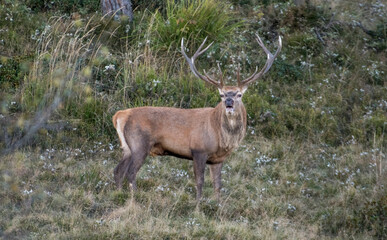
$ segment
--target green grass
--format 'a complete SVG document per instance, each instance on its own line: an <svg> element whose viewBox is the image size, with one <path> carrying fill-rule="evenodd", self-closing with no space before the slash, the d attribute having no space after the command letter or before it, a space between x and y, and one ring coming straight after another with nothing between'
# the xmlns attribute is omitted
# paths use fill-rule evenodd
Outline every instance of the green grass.
<svg viewBox="0 0 387 240"><path fill-rule="evenodd" d="M227 39L227 37L233 35L235 29L243 23L235 19L230 10L231 5L223 3L222 1L214 0L202 0L196 1L188 0L184 0L176 2L171 0L167 0L167 4L165 18L162 13L156 12L155 17L155 23L154 30L156 34L153 39L154 43L158 48L163 49L174 50L180 46L180 42L183 37L189 42L188 48L197 48L205 37L209 37L209 41L214 41L221 42Z"/></svg>
<svg viewBox="0 0 387 240"><path fill-rule="evenodd" d="M296 7L292 1L232 1L232 5L205 0L197 2L180 1L174 6L170 0L159 12L139 7L132 24L124 19L117 21L94 13L79 4L73 9L81 14L75 18L66 15L69 11L66 5L41 6L45 1L28 1L36 7L29 9L24 3L7 1L0 9L1 24L6 30L0 31L0 200L0 237L7 239L149 239L153 238L178 239L382 239L386 238L387 192L386 155L387 92L385 81L387 68L385 62L386 13L380 10L381 1L357 2L355 6L344 4L331 5L324 1L316 1L306 6ZM113 170L121 157L117 136L111 122L111 116L119 109L149 105L188 108L215 106L219 100L217 91L192 75L177 46L182 36L192 44L187 51L191 53L207 34L215 43L209 52L198 60L200 67L217 77L216 62L220 63L229 83L235 83L235 69L240 63L242 77L246 77L265 61L265 56L253 37L258 32L270 50L276 49L277 34L283 36L283 50L268 74L250 86L243 99L248 113L248 129L246 138L235 152L225 163L222 174L222 195L220 203L216 203L208 171L206 173L203 202L196 206L192 162L171 157L148 158L137 176L138 191L132 194L126 185L121 192L114 187ZM42 115L50 113L45 124L30 133ZM365 30L354 23L361 20ZM18 148L12 149L13 144L21 144Z"/></svg>

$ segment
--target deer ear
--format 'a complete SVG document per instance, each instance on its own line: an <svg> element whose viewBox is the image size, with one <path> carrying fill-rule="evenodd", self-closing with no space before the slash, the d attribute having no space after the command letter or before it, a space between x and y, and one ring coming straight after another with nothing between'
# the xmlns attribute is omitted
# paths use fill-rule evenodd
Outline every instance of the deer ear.
<svg viewBox="0 0 387 240"><path fill-rule="evenodd" d="M223 94L223 92L221 88L218 88L219 94Z"/></svg>
<svg viewBox="0 0 387 240"><path fill-rule="evenodd" d="M241 89L242 94L244 94L248 87L246 86L242 86Z"/></svg>

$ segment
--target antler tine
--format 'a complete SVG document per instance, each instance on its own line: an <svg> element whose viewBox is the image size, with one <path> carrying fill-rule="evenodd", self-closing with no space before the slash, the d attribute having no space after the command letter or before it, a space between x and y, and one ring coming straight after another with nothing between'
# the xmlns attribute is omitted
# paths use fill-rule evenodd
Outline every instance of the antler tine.
<svg viewBox="0 0 387 240"><path fill-rule="evenodd" d="M245 83L250 81L257 73L258 71L258 67L256 67L255 72L247 78L242 81L240 81L238 82L238 86L241 87L244 85L245 85Z"/></svg>
<svg viewBox="0 0 387 240"><path fill-rule="evenodd" d="M192 65L191 58L189 58L185 52L184 47L184 38L182 38L181 43L181 52L185 58L187 62L188 62L191 69L195 76L199 77L196 72L195 69L194 65L193 67Z"/></svg>
<svg viewBox="0 0 387 240"><path fill-rule="evenodd" d="M205 76L209 79L214 82L218 82L217 81L210 77L207 73L205 69L203 69Z"/></svg>
<svg viewBox="0 0 387 240"><path fill-rule="evenodd" d="M184 38L182 38L181 43L181 51L183 55L188 63L192 72L193 72L195 76L205 81L206 82L211 84L219 88L223 87L222 86L222 83L219 82L215 80L208 76L208 75L204 70L205 76L199 73L195 65L195 59L206 51L207 51L209 47L213 44L213 42L209 44L206 48L202 50L203 47L207 39L207 37L206 37L195 53L190 59L185 52L184 47Z"/></svg>
<svg viewBox="0 0 387 240"><path fill-rule="evenodd" d="M241 85L240 78L240 63L238 63L237 76L237 81L239 87Z"/></svg>
<svg viewBox="0 0 387 240"><path fill-rule="evenodd" d="M265 47L260 37L256 34L257 39L258 43L263 49L268 56L268 59L271 58L270 64L267 66L266 67L264 72L262 73L264 74L269 70L274 61L274 60L277 56L282 48L282 40L280 35L279 38L279 46L277 50L274 55Z"/></svg>
<svg viewBox="0 0 387 240"><path fill-rule="evenodd" d="M196 57L201 55L202 54L206 51L207 51L209 47L214 43L212 41L205 49L201 50L207 40L207 36L199 47L197 51L196 52L193 57L195 57L196 59Z"/></svg>
<svg viewBox="0 0 387 240"><path fill-rule="evenodd" d="M263 49L267 55L273 56L270 51L266 48L263 42L259 36L259 35L256 34L257 39L256 37L256 39L258 43Z"/></svg>
<svg viewBox="0 0 387 240"><path fill-rule="evenodd" d="M218 61L217 65L220 72L221 77L220 78L220 82L222 88L224 85L223 73L220 66L220 64Z"/></svg>
<svg viewBox="0 0 387 240"><path fill-rule="evenodd" d="M245 86L261 77L264 74L270 69L275 59L279 53L282 47L282 40L280 36L279 37L279 46L277 50L274 55L267 49L263 43L263 42L260 37L256 34L258 44L262 47L264 51L267 55L267 60L262 70L258 73L257 74L258 69L257 66L255 72L249 77L246 79L240 82L240 86Z"/></svg>

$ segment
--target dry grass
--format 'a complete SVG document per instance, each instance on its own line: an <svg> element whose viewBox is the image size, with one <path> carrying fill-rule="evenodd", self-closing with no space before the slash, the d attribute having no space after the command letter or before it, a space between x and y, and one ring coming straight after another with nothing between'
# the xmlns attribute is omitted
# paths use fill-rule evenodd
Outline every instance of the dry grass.
<svg viewBox="0 0 387 240"><path fill-rule="evenodd" d="M365 155L364 150L354 143L337 149L294 144L290 138L270 144L265 138L259 138L255 140L248 140L224 165L222 198L219 204L213 199L213 192L208 173L205 181L204 200L196 206L192 166L192 162L173 158L149 158L140 171L138 179L139 189L134 195L127 191L117 191L113 185L112 171L117 161L117 149L110 150L110 145L97 143L93 146L86 145L78 149L71 148L40 151L18 152L5 157L1 163L3 188L1 195L3 202L3 217L1 223L4 236L40 238L44 236L51 238L164 238L217 238L307 239L328 238L335 236L358 239L371 238L373 231L357 232L358 227L352 225L365 220L358 211L372 211L372 207L385 203L383 185L386 181L385 176L379 176L375 167L371 164L375 159L373 154ZM282 156L276 160L273 156L279 150L274 146L286 146ZM370 229L377 229L383 222L368 222ZM381 200L373 206L369 204L370 199ZM353 229L347 233L340 229Z"/></svg>
<svg viewBox="0 0 387 240"><path fill-rule="evenodd" d="M111 122L111 115L118 109L145 105L182 107L186 108L214 106L219 100L216 92L190 75L180 53L171 49L166 51L155 44L155 17L147 11L136 15L136 27L124 21L118 23L101 16L84 16L74 20L64 16L51 18L34 40L36 51L27 72L14 62L2 60L0 68L2 90L0 121L3 134L0 138L1 152L11 149L10 153L1 155L0 166L0 237L8 239L287 239L382 239L386 237L387 176L386 171L386 87L384 81L386 71L383 34L377 22L387 19L384 13L367 26L375 32L374 37L348 22L374 10L380 1L369 1L354 14L339 1L332 11L343 14L329 21L325 2L313 1L313 6L297 8L291 4L276 1L254 8L251 0L246 10L234 7L238 18L247 17L248 27L240 27L227 43L217 43L207 56L201 59L202 67L211 69L218 59L231 77L238 63L242 63L245 76L264 58L251 37L258 31L272 49L271 35L279 31L284 37L284 48L269 75L252 86L244 97L249 116L247 137L239 148L223 165L222 196L219 204L215 200L208 172L206 173L203 202L196 204L192 162L170 157L147 159L137 177L138 191L134 193L115 189L112 172L122 155ZM42 124L38 121L50 106L55 106ZM288 15L289 21L276 21ZM54 99L60 99L60 104L53 105ZM29 133L29 138L15 147ZM20 84L10 84L17 78ZM36 131L27 131L37 125Z"/></svg>

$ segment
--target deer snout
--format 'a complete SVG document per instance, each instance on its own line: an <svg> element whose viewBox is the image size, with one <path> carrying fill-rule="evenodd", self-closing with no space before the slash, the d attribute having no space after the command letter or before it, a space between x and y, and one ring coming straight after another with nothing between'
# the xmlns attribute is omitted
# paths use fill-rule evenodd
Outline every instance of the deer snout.
<svg viewBox="0 0 387 240"><path fill-rule="evenodd" d="M233 107L234 101L232 98L227 98L225 101L226 108L229 107Z"/></svg>
<svg viewBox="0 0 387 240"><path fill-rule="evenodd" d="M234 100L231 98L227 98L225 101L226 112L230 114L233 114L234 112Z"/></svg>

